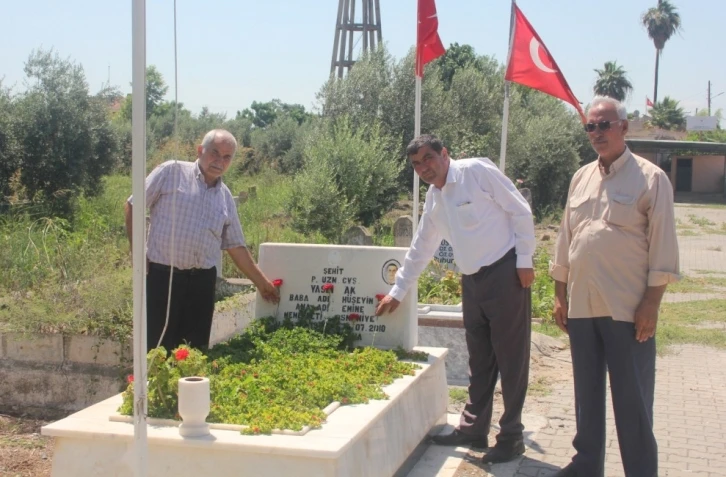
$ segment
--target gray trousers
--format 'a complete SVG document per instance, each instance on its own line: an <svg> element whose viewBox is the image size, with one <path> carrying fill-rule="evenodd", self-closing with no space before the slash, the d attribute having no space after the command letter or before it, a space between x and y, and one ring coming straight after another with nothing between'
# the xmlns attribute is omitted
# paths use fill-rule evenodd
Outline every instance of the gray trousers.
<svg viewBox="0 0 726 477"><path fill-rule="evenodd" d="M500 430L496 440L503 442L522 438L523 428L521 417L528 384L531 328L531 289L522 288L516 270L516 256L513 248L500 260L474 274L462 276L462 308L469 359L469 371L470 375L469 398L461 417L458 429L464 433L483 437L488 435L492 416L494 389L500 373L504 410L500 419Z"/></svg>
<svg viewBox="0 0 726 477"><path fill-rule="evenodd" d="M626 477L657 477L658 458L656 441L653 432L653 410L655 375L655 338L642 343L636 342L634 324L616 321L609 317L568 319L568 326L571 348L574 378L577 434L572 443L577 452L572 461L578 475L598 477L604 477L606 433L606 371L609 375L614 413L621 456Z"/></svg>

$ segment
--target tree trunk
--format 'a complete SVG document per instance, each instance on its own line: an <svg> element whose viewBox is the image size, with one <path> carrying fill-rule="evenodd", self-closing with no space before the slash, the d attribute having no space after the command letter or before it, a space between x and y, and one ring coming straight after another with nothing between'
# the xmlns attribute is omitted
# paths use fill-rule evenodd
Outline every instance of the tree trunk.
<svg viewBox="0 0 726 477"><path fill-rule="evenodd" d="M656 57L655 70L654 87L653 104L655 105L657 102L658 96L657 98L658 92L658 82L659 62L660 50L656 49Z"/></svg>

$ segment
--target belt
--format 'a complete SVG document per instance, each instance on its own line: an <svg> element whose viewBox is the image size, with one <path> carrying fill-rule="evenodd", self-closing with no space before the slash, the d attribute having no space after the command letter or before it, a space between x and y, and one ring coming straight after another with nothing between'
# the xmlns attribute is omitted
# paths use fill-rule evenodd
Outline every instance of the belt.
<svg viewBox="0 0 726 477"><path fill-rule="evenodd" d="M475 274L481 273L493 268L511 259L516 257L516 252L514 247L508 251L500 258L494 262L489 265L481 267Z"/></svg>
<svg viewBox="0 0 726 477"><path fill-rule="evenodd" d="M214 267L208 269L196 268L185 269L181 269L174 267L174 274L183 275L194 275L203 273L213 269ZM171 271L171 267L168 265L161 264L153 262L149 262L149 268L151 269L168 273Z"/></svg>

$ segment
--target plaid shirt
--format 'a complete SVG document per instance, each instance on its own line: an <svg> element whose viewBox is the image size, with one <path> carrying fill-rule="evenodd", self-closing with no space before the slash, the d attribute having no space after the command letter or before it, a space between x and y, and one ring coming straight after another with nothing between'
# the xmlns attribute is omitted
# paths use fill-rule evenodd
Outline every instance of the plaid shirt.
<svg viewBox="0 0 726 477"><path fill-rule="evenodd" d="M245 239L232 195L227 186L222 183L220 178L214 186L207 186L197 160L193 163L184 161L167 161L153 170L146 179L146 200L150 213L150 224L147 240L147 257L149 261L166 265L172 265L179 269L202 268L207 269L215 266L219 258L219 251L245 245ZM175 210L176 217L174 227L174 257L171 256L172 226L172 214ZM174 200L174 189L176 185L176 195ZM133 204L132 197L127 200Z"/></svg>

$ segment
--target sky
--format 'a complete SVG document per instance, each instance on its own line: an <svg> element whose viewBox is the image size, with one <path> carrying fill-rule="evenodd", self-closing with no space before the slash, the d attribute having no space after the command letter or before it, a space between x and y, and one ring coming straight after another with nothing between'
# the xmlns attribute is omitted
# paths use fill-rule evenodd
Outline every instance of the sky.
<svg viewBox="0 0 726 477"><path fill-rule="evenodd" d="M318 91L329 76L338 0L177 0L178 70L178 98L196 114L205 106L211 111L226 113L229 118L255 101L281 100L314 108ZM98 91L108 80L126 93L131 91L131 0L4 0L2 10L5 21L0 33L0 76L4 85L22 92L24 85L23 65L34 48L55 49L61 56L82 64L92 93ZM652 99L655 49L639 19L657 0L518 0L519 5L562 70L577 98L586 104L591 97L597 69L607 61L616 61L625 68L635 88L626 106L644 112L646 95ZM667 95L679 100L688 114L707 107L707 81L712 81L712 97L726 90L726 0L673 0L682 17L683 32L666 43L660 64L659 99ZM440 35L445 46L455 42L474 46L475 51L505 62L507 54L510 6L509 0L436 0ZM147 5L147 64L157 66L170 87L167 99L174 98L174 0L148 0ZM380 0L383 39L394 58L404 57L415 42L417 0ZM726 93L713 99L712 109L726 108Z"/></svg>

